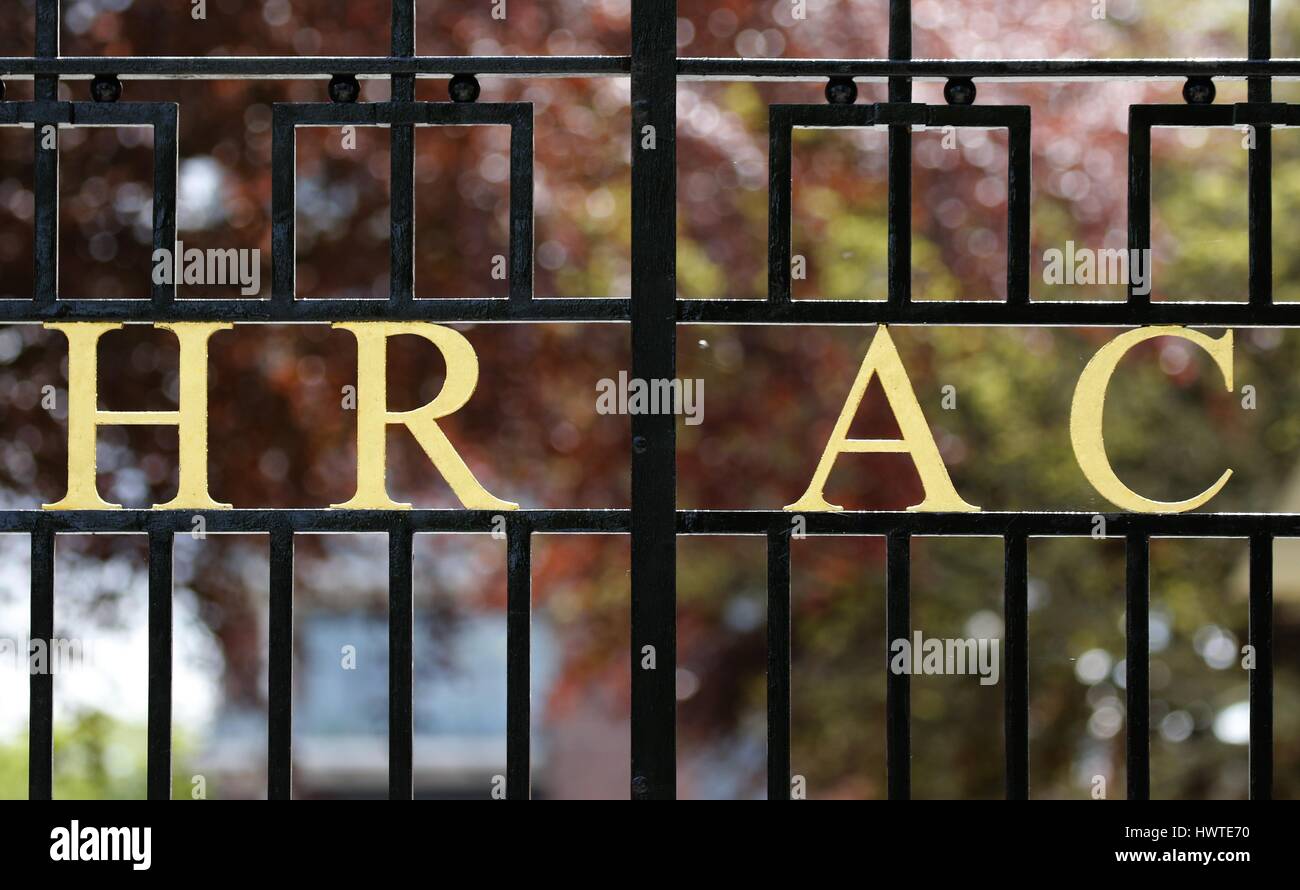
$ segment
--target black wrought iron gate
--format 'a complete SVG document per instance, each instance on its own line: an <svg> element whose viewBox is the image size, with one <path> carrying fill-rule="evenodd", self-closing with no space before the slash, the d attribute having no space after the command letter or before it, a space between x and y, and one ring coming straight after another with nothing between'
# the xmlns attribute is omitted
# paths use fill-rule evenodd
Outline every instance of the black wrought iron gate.
<svg viewBox="0 0 1300 890"><path fill-rule="evenodd" d="M36 0L36 56L0 59L0 76L35 79L35 100L0 102L0 125L36 127L34 299L0 301L0 323L67 320L284 322L398 320L501 322L628 321L635 378L673 379L678 323L910 325L1299 326L1300 304L1274 304L1271 295L1271 126L1300 123L1300 107L1271 103L1273 76L1300 76L1300 60L1270 61L1270 0L1250 1L1248 60L912 61L910 1L890 0L889 60L677 58L675 0L632 0L631 55L590 57L427 57L415 53L415 0L392 0L392 53L387 57L290 57L78 58L59 55L60 1ZM1037 303L1029 301L1029 108L975 105L972 78L1187 78L1187 104L1131 108L1129 247L1149 248L1149 134L1151 126L1255 126L1257 143L1249 165L1250 292L1248 303L1155 303L1135 292L1123 303ZM40 150L41 126L148 125L155 129L154 246L171 248L176 236L176 104L117 102L119 76L164 80L194 76L220 78L332 78L329 103L277 105L274 114L273 293L269 300L177 300L174 286L159 285L143 300L83 300L58 293L58 150ZM631 420L631 510L524 510L508 515L508 799L529 797L530 541L534 533L619 533L631 535L631 797L649 799L675 796L675 554L677 534L765 535L768 548L768 789L771 800L790 797L790 514L782 511L676 510L674 415L641 413ZM534 299L532 288L532 119L529 105L477 103L476 75L523 77L560 74L575 77L630 76L632 111L632 297ZM772 106L769 293L765 300L678 300L675 285L675 103L678 80L745 78L827 80L827 105ZM479 511L240 510L203 514L209 531L270 533L269 798L290 797L294 534L325 531L384 532L389 540L389 792L392 799L412 797L412 540L418 533L491 531L493 514ZM911 127L923 124L1009 128L1011 149L1007 302L914 302L910 299ZM791 127L889 127L889 287L886 301L794 301L790 295L789 160ZM294 127L311 124L373 124L392 128L391 292L387 300L294 299ZM474 123L511 124L511 288L508 299L413 299L414 127ZM1226 514L1106 515L1106 533L1127 543L1127 796L1149 796L1148 554L1151 537L1241 537L1250 545L1249 635L1259 663L1250 675L1250 794L1269 798L1272 775L1272 545L1275 536L1300 536L1300 516ZM1005 745L1007 798L1029 797L1027 538L1034 536L1086 536L1093 531L1093 514L849 512L806 515L808 535L878 535L887 537L887 634L890 639L910 636L909 541L916 535L989 535L1005 540ZM48 511L0 510L0 531L31 535L31 639L49 641L54 635L54 547L60 532L137 532L149 539L148 796L163 800L171 794L172 556L174 534L190 531L193 511ZM35 673L30 679L30 798L52 795L53 677ZM887 671L888 795L910 795L909 677ZM392 78L391 102L354 104L356 76ZM1249 78L1248 103L1212 106L1215 77ZM415 79L451 75L451 103L415 102ZM946 107L912 103L913 78L947 79ZM853 78L888 78L888 103L857 105ZM92 78L92 102L59 102L58 81ZM658 669L640 669L642 647L655 646Z"/></svg>

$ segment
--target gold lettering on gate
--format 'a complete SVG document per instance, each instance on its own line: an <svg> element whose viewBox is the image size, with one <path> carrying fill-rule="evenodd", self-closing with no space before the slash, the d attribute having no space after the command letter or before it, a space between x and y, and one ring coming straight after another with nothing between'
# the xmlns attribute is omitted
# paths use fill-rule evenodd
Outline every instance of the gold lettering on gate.
<svg viewBox="0 0 1300 890"><path fill-rule="evenodd" d="M72 322L44 324L45 329L61 331L68 341L68 479L66 496L56 503L42 505L45 510L119 510L122 506L104 501L98 493L96 442L99 425L173 425L178 427L179 488L174 499L153 509L229 509L230 505L216 502L208 495L208 340L213 333L234 327L228 323L155 323L155 328L173 331L179 342L179 397L176 411L105 411L98 408L98 342L104 333L124 327L121 323Z"/></svg>
<svg viewBox="0 0 1300 890"><path fill-rule="evenodd" d="M357 341L357 487L353 498L331 507L342 509L409 509L411 505L392 501L386 488L386 433L389 425L406 426L466 510L519 510L518 505L493 496L478 481L437 423L466 405L477 387L480 369L474 348L462 334L448 327L425 322L349 322L332 326L350 332ZM171 501L153 507L159 510L210 510L231 508L210 498L208 490L208 342L213 333L235 327L232 323L184 322L154 324L175 334L179 345L179 396L176 411L112 411L99 409L97 346L103 334L124 327L114 322L58 322L43 325L64 335L68 343L68 479L65 497L42 507L47 510L115 510L122 506L104 501L97 490L97 430L104 425L176 425L179 442L178 491ZM878 327L805 493L785 510L796 512L843 511L825 500L824 488L839 456L848 453L901 453L910 455L924 488L925 499L908 510L927 512L977 512L981 509L964 501L954 487L887 326ZM1104 407L1109 384L1121 360L1136 345L1161 336L1179 337L1207 351L1222 372L1227 391L1233 391L1233 331L1217 339L1179 326L1156 326L1127 331L1101 348L1089 361L1078 381L1071 406L1070 437L1078 465L1098 493L1121 509L1133 512L1184 512L1204 505L1221 491L1233 473L1230 468L1208 489L1183 501L1157 501L1138 494L1120 481L1106 454L1103 431ZM387 404L387 344L390 336L416 335L432 343L444 357L447 371L443 387L431 402L410 411L390 411ZM878 377L902 436L897 439L851 439L848 434L871 380Z"/></svg>
<svg viewBox="0 0 1300 890"><path fill-rule="evenodd" d="M922 512L978 512L980 508L965 502L955 490L888 329L882 325L877 330L807 490L799 500L783 509L798 512L842 511L843 507L828 503L824 496L824 487L840 453L905 453L910 455L920 477L925 495L924 501L907 509ZM848 432L872 378L878 376L901 433L901 439L848 439Z"/></svg>
<svg viewBox="0 0 1300 890"><path fill-rule="evenodd" d="M1101 348L1087 364L1077 383L1070 414L1070 435L1077 461L1088 480L1103 497L1121 509L1138 513L1183 512L1200 507L1217 495L1232 475L1232 469L1225 470L1217 482L1200 494L1187 500L1172 502L1155 501L1138 494L1124 484L1114 471L1106 454L1103 431L1104 406L1109 383L1120 361L1136 345L1158 337L1167 336L1183 339L1200 347L1212 357L1224 376L1226 389L1233 392L1233 332L1229 330L1217 340L1196 331L1177 326L1155 326L1125 332Z"/></svg>
<svg viewBox="0 0 1300 890"><path fill-rule="evenodd" d="M386 430L391 423L406 426L466 509L516 511L519 505L494 497L479 483L436 422L465 406L477 386L479 367L474 348L462 334L450 328L425 322L357 322L335 323L333 327L351 332L357 340L358 360L357 397L357 492L348 502L331 506L349 509L409 509L411 505L395 502L389 497L386 486ZM394 412L387 408L387 338L403 334L419 336L436 345L446 362L446 377L443 388L431 402L410 411Z"/></svg>

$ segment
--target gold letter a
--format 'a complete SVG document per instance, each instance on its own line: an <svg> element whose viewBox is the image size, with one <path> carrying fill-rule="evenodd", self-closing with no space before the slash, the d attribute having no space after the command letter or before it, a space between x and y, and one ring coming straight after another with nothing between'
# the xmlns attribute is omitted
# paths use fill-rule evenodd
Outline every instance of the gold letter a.
<svg viewBox="0 0 1300 890"><path fill-rule="evenodd" d="M927 512L978 512L980 508L964 502L954 488L887 327L880 326L870 346L808 488L799 500L783 509L796 512L841 511L843 507L827 503L822 491L840 453L910 453L920 477L925 494L924 501L908 510ZM848 438L848 432L869 384L877 374L901 433L902 438L886 440Z"/></svg>

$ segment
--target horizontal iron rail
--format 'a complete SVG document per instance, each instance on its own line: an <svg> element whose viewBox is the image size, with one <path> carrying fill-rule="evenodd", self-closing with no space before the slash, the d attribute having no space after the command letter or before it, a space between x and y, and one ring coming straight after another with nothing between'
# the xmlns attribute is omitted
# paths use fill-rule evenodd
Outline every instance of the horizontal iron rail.
<svg viewBox="0 0 1300 890"><path fill-rule="evenodd" d="M213 321L260 323L300 323L378 320L422 320L438 322L574 322L627 321L630 316L630 302L627 298L535 297L528 300L489 297L422 297L395 304L387 295L370 298L298 298L290 301L254 298L209 299L180 297L160 307L144 299L61 298L54 302L37 305L25 299L0 299L0 323L90 320L130 322Z"/></svg>
<svg viewBox="0 0 1300 890"><path fill-rule="evenodd" d="M997 60L919 59L912 60L780 58L757 59L700 57L681 57L678 61L678 76L685 78L766 79L822 79L834 76L848 76L874 81L906 77L915 81L940 80L956 77L1055 81L1073 79L1118 79L1208 77L1239 79L1251 76L1266 76L1284 80L1300 77L1300 59L1287 58L1273 59L1076 59Z"/></svg>
<svg viewBox="0 0 1300 890"><path fill-rule="evenodd" d="M1134 327L1159 323L1192 327L1300 327L1300 303L1278 303L1162 301L1137 305L1118 300L1074 301L1031 300L1027 303L981 300L913 300L909 302L889 302L882 298L873 300L793 300L782 302L761 299L710 298L678 300L678 320L684 323L717 324L897 325L962 326Z"/></svg>
<svg viewBox="0 0 1300 890"><path fill-rule="evenodd" d="M161 56L131 57L110 56L0 57L0 76L22 81L45 75L74 80L112 72L125 79L326 79L337 73L350 73L367 80L406 74L421 78L438 78L461 74L510 77L570 77L629 76L632 67L629 55L557 56L223 56L187 57ZM833 76L852 76L868 81L883 81L891 77L907 77L917 81L942 80L954 77L1055 81L1073 79L1177 79L1194 76L1236 79L1264 76L1280 80L1300 79L1300 58L1254 59L1235 58L970 60L950 59L889 60L883 59L766 58L686 57L677 58L677 77L687 79L821 80Z"/></svg>
<svg viewBox="0 0 1300 890"><path fill-rule="evenodd" d="M679 324L810 325L988 326L1123 327L1164 324L1194 327L1300 327L1300 303L1196 302L1170 301L1133 305L1120 301L1035 301L1019 304L982 300L926 301L892 304L882 300L793 300L783 303L757 298L696 298L678 300L675 308ZM609 323L630 321L631 300L617 297L535 297L524 302L501 298L416 298L395 308L387 298L305 298L276 303L266 299L191 299L182 297L159 308L147 299L64 299L40 305L21 299L0 299L0 323L94 320L142 323L177 321L221 321L239 323L320 323L344 321L417 320L448 323Z"/></svg>
<svg viewBox="0 0 1300 890"><path fill-rule="evenodd" d="M1006 512L992 511L973 513L865 512L858 511L803 513L783 511L678 510L678 535L766 535L791 529L795 515L803 518L803 529L808 536L860 535L879 536L898 532L918 536L991 536L1024 535L1032 537L1064 536L1122 538L1134 533L1155 537L1203 537L1244 538L1265 532L1277 537L1300 537L1300 514L1195 513L1157 514L1067 512ZM1104 522L1101 532L1095 532L1099 516Z"/></svg>
<svg viewBox="0 0 1300 890"><path fill-rule="evenodd" d="M362 79L377 79L397 75L434 77L464 74L530 77L544 76L586 77L629 75L631 57L622 55L564 56L215 56L193 57L159 56L127 57L0 57L0 76L26 80L38 75L55 75L67 79L85 79L108 72L125 79L327 79L337 73L353 74Z"/></svg>
<svg viewBox="0 0 1300 890"><path fill-rule="evenodd" d="M40 530L63 534L89 533L94 534L134 533L166 528L177 534L191 534L195 517L203 517L205 534L269 533L279 530L300 534L389 532L399 523L418 533L489 533L500 527L499 517L505 516L536 533L627 533L630 526L628 510L524 510L520 511L414 510L254 509L205 511L124 509L101 511L0 510L0 533L22 533Z"/></svg>
<svg viewBox="0 0 1300 890"><path fill-rule="evenodd" d="M1013 512L943 513L858 511L799 513L781 510L677 510L677 535L766 536L788 533L796 516L802 517L808 537L843 535L878 536L901 532L916 536L1094 536L1099 516L1105 523L1100 537L1121 538L1128 536L1249 538L1263 534L1279 537L1300 537L1300 514L1208 513L1154 514L1070 512ZM179 535L192 533L194 516L202 516L207 534L270 533L280 528L297 534L389 532L398 521L416 533L489 533L500 528L499 516L539 534L628 534L631 529L629 509L533 509L507 512L448 509L385 510L245 509L206 511L162 511L138 509L81 511L0 510L0 533L114 534L169 529Z"/></svg>

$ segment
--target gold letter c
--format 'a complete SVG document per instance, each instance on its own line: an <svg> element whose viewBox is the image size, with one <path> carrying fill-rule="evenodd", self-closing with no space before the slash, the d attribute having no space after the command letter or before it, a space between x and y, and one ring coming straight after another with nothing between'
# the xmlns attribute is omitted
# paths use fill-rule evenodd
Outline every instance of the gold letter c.
<svg viewBox="0 0 1300 890"><path fill-rule="evenodd" d="M1225 471L1215 484L1197 496L1183 501L1171 502L1156 501L1143 497L1126 486L1115 473L1106 455L1102 425L1107 388L1118 364L1133 347L1148 340L1164 336L1178 337L1201 347L1214 359L1224 376L1227 391L1233 391L1233 333L1230 329L1218 341L1195 331L1176 326L1156 326L1125 332L1100 349L1088 363L1078 381L1071 409L1070 434L1077 461L1088 480L1104 498L1124 510L1143 513L1182 512L1198 508L1217 495L1232 475L1231 469Z"/></svg>

